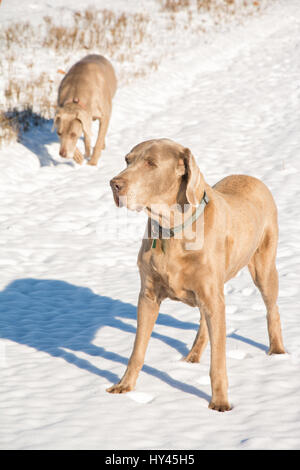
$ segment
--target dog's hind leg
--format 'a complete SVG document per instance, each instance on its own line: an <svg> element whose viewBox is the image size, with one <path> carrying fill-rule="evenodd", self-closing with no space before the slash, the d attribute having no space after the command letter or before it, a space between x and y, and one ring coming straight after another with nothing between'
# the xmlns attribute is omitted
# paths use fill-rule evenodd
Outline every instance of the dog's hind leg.
<svg viewBox="0 0 300 470"><path fill-rule="evenodd" d="M278 273L276 267L277 233L270 229L265 232L262 242L252 257L248 266L250 273L255 284L260 291L267 310L267 322L270 346L268 354L280 354L285 353L282 337L280 318L277 305L278 289Z"/></svg>
<svg viewBox="0 0 300 470"><path fill-rule="evenodd" d="M195 363L199 362L203 352L205 349L208 342L209 337L208 332L206 320L204 314L201 314L201 317L199 328L195 339L192 347L190 351L186 357L183 359L187 362L190 362ZM200 312L201 313L201 309Z"/></svg>

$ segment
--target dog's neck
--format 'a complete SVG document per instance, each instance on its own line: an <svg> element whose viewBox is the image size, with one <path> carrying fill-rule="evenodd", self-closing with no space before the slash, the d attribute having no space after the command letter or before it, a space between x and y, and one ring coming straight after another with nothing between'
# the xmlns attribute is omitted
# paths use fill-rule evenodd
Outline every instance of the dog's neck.
<svg viewBox="0 0 300 470"><path fill-rule="evenodd" d="M169 199L164 201L163 203L156 203L149 206L145 207L145 211L150 219L156 221L159 225L161 227L165 229L170 229L175 226L182 224L185 219L191 216L193 208L188 202L186 196L186 183L184 178L181 178L180 184L174 182L169 189Z"/></svg>
<svg viewBox="0 0 300 470"><path fill-rule="evenodd" d="M78 97L75 97L75 98L67 100L68 101L64 102L64 106L72 104L74 104L80 107L85 110L87 109L86 106L86 104L81 101Z"/></svg>
<svg viewBox="0 0 300 470"><path fill-rule="evenodd" d="M192 229L194 222L197 222L200 217L203 213L206 206L209 202L209 199L205 191L198 206L194 207L190 205L184 212L178 210L177 216L177 220L181 219L180 224L170 224L168 219L168 227L158 222L156 213L154 218L153 216L154 214L150 218L150 232L149 236L153 239L152 248L156 247L156 239L165 240L171 238L187 239L197 238L199 234L193 232ZM173 216L176 210L174 209Z"/></svg>

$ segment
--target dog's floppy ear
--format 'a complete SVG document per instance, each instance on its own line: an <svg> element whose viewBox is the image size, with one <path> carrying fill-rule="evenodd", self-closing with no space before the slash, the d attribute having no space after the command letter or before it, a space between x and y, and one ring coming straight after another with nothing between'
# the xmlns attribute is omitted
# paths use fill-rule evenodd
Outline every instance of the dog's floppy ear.
<svg viewBox="0 0 300 470"><path fill-rule="evenodd" d="M57 125L57 122L60 117L60 109L57 109L54 117L53 124L51 131L52 132L56 129Z"/></svg>
<svg viewBox="0 0 300 470"><path fill-rule="evenodd" d="M187 179L186 192L186 197L189 203L193 206L197 206L200 202L203 196L204 190L204 178L197 165L194 157L189 149L186 147L181 155L185 166L185 174Z"/></svg>

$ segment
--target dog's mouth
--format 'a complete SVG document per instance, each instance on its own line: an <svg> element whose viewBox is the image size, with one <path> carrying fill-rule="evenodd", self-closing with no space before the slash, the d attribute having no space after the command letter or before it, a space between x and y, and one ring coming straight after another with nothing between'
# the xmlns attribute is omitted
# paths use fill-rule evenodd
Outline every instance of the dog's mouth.
<svg viewBox="0 0 300 470"><path fill-rule="evenodd" d="M115 203L117 207L123 207L119 204L121 204L121 200L120 196L117 192L113 190L113 195Z"/></svg>
<svg viewBox="0 0 300 470"><path fill-rule="evenodd" d="M140 212L144 209L145 205L139 202L136 202L136 196L134 192L129 188L127 182L119 178L115 178L110 181L110 184L116 206L120 208L125 206L129 210Z"/></svg>
<svg viewBox="0 0 300 470"><path fill-rule="evenodd" d="M118 208L126 207L128 210L140 212L144 209L144 205L138 203L132 202L128 199L128 196L124 194L120 194L120 193L114 190L112 190L115 203Z"/></svg>
<svg viewBox="0 0 300 470"><path fill-rule="evenodd" d="M127 199L126 195L121 194L121 193L112 186L112 190L113 196L116 206L120 208L126 206L127 206Z"/></svg>

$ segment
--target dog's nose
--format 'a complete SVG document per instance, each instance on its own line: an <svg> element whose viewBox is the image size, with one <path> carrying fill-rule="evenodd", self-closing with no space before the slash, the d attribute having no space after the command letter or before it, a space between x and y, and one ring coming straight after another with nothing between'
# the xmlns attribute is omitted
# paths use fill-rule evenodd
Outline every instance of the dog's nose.
<svg viewBox="0 0 300 470"><path fill-rule="evenodd" d="M114 192L119 193L120 193L123 188L124 190L125 185L126 185L125 181L120 178L113 178L110 182L111 187Z"/></svg>
<svg viewBox="0 0 300 470"><path fill-rule="evenodd" d="M64 158L66 158L66 154L67 156L66 151L66 150L61 148L59 152L60 156Z"/></svg>

